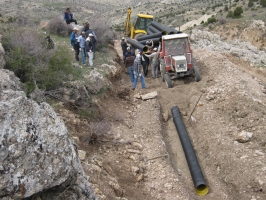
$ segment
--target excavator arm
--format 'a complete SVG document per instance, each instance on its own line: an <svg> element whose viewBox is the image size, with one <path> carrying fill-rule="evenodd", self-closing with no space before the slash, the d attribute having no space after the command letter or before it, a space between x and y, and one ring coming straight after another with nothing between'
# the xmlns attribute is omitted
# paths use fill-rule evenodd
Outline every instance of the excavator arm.
<svg viewBox="0 0 266 200"><path fill-rule="evenodd" d="M131 8L130 6L127 11L127 16L125 26L124 33L126 36L130 36L132 31L131 28L131 26L132 28L130 19L131 15L131 11L132 13Z"/></svg>

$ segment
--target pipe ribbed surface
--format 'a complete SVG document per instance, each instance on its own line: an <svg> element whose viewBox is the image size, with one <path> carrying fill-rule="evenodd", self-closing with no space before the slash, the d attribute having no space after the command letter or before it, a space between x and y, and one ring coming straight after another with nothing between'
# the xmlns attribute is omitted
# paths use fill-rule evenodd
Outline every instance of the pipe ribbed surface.
<svg viewBox="0 0 266 200"><path fill-rule="evenodd" d="M144 50L142 51L144 52L148 52L149 50L150 49L137 41L133 40L129 38L127 40L127 43L131 44L132 46L136 48Z"/></svg>
<svg viewBox="0 0 266 200"><path fill-rule="evenodd" d="M177 106L173 106L171 110L172 112L173 120L179 136L185 155L189 168L192 178L194 185L196 189L196 193L201 196L203 196L207 194L209 190L205 180L202 173L201 169L196 156L192 145L181 117L180 112Z"/></svg>
<svg viewBox="0 0 266 200"><path fill-rule="evenodd" d="M148 29L147 32L148 35L155 34L153 32Z"/></svg>
<svg viewBox="0 0 266 200"><path fill-rule="evenodd" d="M139 41L146 40L150 40L152 38L158 38L162 36L161 32L159 32L149 35L140 36L136 39Z"/></svg>
<svg viewBox="0 0 266 200"><path fill-rule="evenodd" d="M154 45L158 45L159 44L159 40L162 38L160 37L156 38L152 38L148 39L149 40L153 40L154 44ZM147 40L142 40L138 42L142 44L145 45L146 45L146 42Z"/></svg>
<svg viewBox="0 0 266 200"><path fill-rule="evenodd" d="M179 32L173 28L168 27L163 25L158 22L154 21L152 21L151 23L151 27L152 26L161 31L166 31L168 35L169 34L175 34Z"/></svg>
<svg viewBox="0 0 266 200"><path fill-rule="evenodd" d="M150 31L154 33L161 32L161 31L151 25L150 24L149 29Z"/></svg>

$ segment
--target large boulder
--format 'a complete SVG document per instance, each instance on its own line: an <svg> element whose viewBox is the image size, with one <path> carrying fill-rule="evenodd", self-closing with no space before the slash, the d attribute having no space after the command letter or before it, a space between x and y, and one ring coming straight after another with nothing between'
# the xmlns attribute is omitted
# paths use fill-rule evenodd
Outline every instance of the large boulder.
<svg viewBox="0 0 266 200"><path fill-rule="evenodd" d="M0 69L0 198L5 199L20 199L30 197L44 200L61 199L96 199L89 182L82 168L75 143L70 139L68 131L64 123L54 111L51 106L46 103L38 104L32 100L27 98L24 92L20 88L20 83L13 73L6 70Z"/></svg>

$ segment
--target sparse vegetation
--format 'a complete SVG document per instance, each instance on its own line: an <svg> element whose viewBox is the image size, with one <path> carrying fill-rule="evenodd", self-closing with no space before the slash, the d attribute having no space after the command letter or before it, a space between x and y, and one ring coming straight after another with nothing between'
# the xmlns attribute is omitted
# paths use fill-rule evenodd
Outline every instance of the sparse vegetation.
<svg viewBox="0 0 266 200"><path fill-rule="evenodd" d="M65 23L65 21L58 17L56 17L52 19L48 22L47 29L51 34L59 35L60 36L68 36L70 32L71 34L72 28Z"/></svg>
<svg viewBox="0 0 266 200"><path fill-rule="evenodd" d="M25 83L27 87L29 93L33 91L37 87L44 90L49 90L57 88L65 81L68 80L68 75L75 73L71 65L70 57L67 49L60 46L58 46L56 50L47 50L45 43L44 36L40 34L34 29L29 29L27 27L23 28L19 28L14 32L6 32L3 36L3 45L6 51L5 60L6 58L6 63L5 68L13 71L20 78L21 82Z"/></svg>

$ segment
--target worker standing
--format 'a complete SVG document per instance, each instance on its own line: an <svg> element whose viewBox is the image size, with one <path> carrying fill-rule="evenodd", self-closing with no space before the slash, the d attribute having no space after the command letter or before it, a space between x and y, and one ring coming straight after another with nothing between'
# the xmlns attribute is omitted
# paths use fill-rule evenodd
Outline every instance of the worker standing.
<svg viewBox="0 0 266 200"><path fill-rule="evenodd" d="M145 57L152 58L152 65L151 63L152 69L152 77L154 78L158 78L158 73L159 59L159 55L161 48L161 42L159 42L159 46L158 50L157 48L152 49L155 51L153 53L149 55L145 54L147 56Z"/></svg>
<svg viewBox="0 0 266 200"><path fill-rule="evenodd" d="M89 60L89 64L92 69L94 68L93 65L93 56L94 50L93 39L93 35L90 33L88 38L86 40L86 50L88 54Z"/></svg>
<svg viewBox="0 0 266 200"><path fill-rule="evenodd" d="M134 81L134 64L135 56L130 50L130 46L129 48L128 46L129 50L126 54L125 63L126 68L128 68L128 70L131 82L133 83Z"/></svg>
<svg viewBox="0 0 266 200"><path fill-rule="evenodd" d="M70 41L72 46L73 46L75 53L75 57L76 61L79 61L79 50L80 46L79 48L78 37L78 29L75 27L73 30L73 31L70 36Z"/></svg>
<svg viewBox="0 0 266 200"><path fill-rule="evenodd" d="M79 45L81 49L82 62L84 66L85 64L86 66L86 49L85 45L86 39L86 33L83 31L82 33L78 38Z"/></svg>
<svg viewBox="0 0 266 200"><path fill-rule="evenodd" d="M91 28L90 30L90 26L88 22L87 24L86 28L87 26L86 37L90 36L88 35L90 34L94 35L92 36L93 44L94 45L93 48L94 50L93 55L93 59L95 59L96 45L96 44L98 41L98 39L95 33Z"/></svg>
<svg viewBox="0 0 266 200"><path fill-rule="evenodd" d="M143 75L141 71L141 54L143 53L141 49L139 49L135 59L134 62L134 80L132 89L135 90L138 80L139 77L141 82L142 88L143 89L147 88L146 87L145 84L145 80Z"/></svg>

